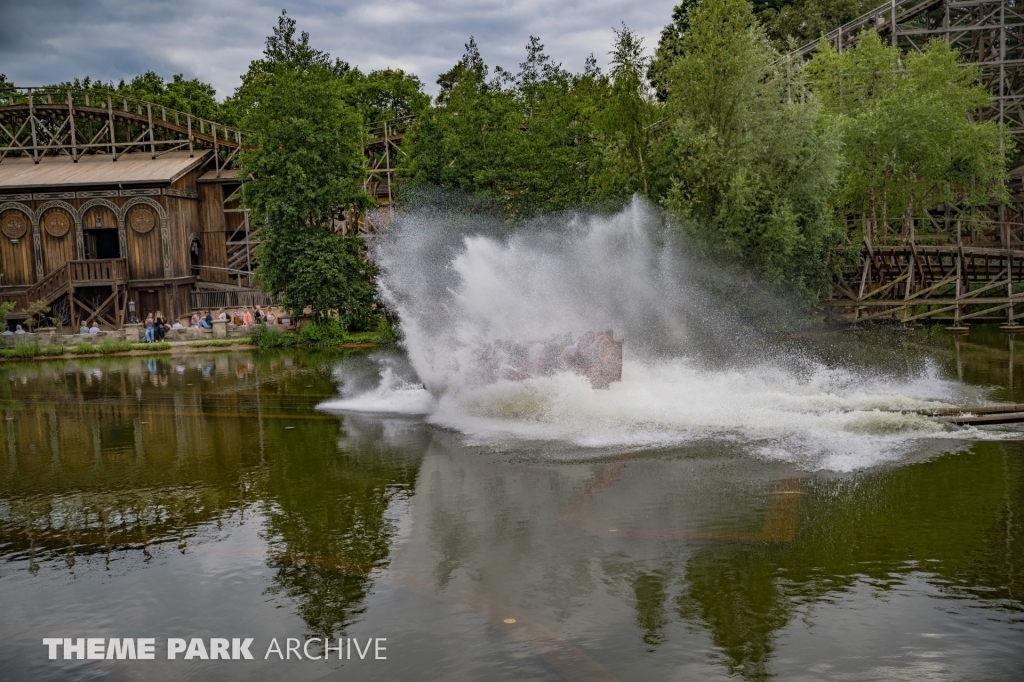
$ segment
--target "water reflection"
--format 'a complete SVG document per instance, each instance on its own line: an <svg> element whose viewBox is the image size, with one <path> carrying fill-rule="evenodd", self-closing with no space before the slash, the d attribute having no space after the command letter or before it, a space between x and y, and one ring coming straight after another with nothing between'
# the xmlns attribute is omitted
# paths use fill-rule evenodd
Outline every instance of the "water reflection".
<svg viewBox="0 0 1024 682"><path fill-rule="evenodd" d="M200 569L214 556L222 564L206 595L231 594L233 615L226 629L275 619L279 609L297 618L308 635L340 636L368 623L394 638L388 668L353 668L345 673L360 679L430 676L505 679L622 679L794 677L880 679L914 671L920 657L942 660L946 677L1012 678L1024 656L1024 607L1019 576L1024 568L1024 443L978 442L960 451L854 474L808 473L786 463L755 458L728 439L701 442L676 450L577 460L469 447L460 436L413 419L324 414L314 408L347 380L363 382L381 364L363 356L221 353L209 355L6 365L0 387L0 450L0 606L27 610L26 622L0 624L5 638L25 647L0 656L0 665L37 680L60 675L32 652L46 613L34 588L60 595L50 613L82 630L121 607L88 576L106 575L110 585L142 585L153 593L134 626L161 637L172 621L186 618L200 635L226 626L218 612L177 605L182 592L145 576L160 564ZM991 349L978 339L930 341L925 337L903 341L953 373L1011 400L1024 388L1004 337ZM859 637L876 629L894 650L885 656L852 641L813 645L815 634L837 628ZM849 624L851 613L869 620L886 603L900 605L898 620ZM282 671L253 667L223 674L278 679ZM288 667L289 678L316 678L324 673ZM948 659L952 636L967 651ZM60 601L89 604L79 616ZM189 675L209 678L211 670L193 666Z"/></svg>

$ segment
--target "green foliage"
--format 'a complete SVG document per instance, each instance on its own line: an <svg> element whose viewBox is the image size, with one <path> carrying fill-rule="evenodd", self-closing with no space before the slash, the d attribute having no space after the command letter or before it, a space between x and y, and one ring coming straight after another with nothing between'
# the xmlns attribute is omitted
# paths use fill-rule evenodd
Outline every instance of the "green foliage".
<svg viewBox="0 0 1024 682"><path fill-rule="evenodd" d="M399 335L397 326L389 316L382 316L375 331L377 342L382 343L393 343L398 341ZM356 335L352 335L354 338Z"/></svg>
<svg viewBox="0 0 1024 682"><path fill-rule="evenodd" d="M589 173L600 154L592 123L597 95L605 83L591 58L583 74L572 74L548 58L538 38L532 37L517 75L498 67L492 79L472 37L460 62L438 78L440 90L435 107L419 118L404 142L411 161L405 173L413 184L447 187L483 196L502 208L508 218L517 219L583 204L588 200L590 189Z"/></svg>
<svg viewBox="0 0 1024 682"><path fill-rule="evenodd" d="M131 347L130 350L134 350L157 351L170 350L172 346L170 342L164 341L159 342L143 343L131 343Z"/></svg>
<svg viewBox="0 0 1024 682"><path fill-rule="evenodd" d="M295 345L296 339L293 335L280 332L265 325L255 325L250 331L247 341L249 344L254 345L261 349L268 349L285 347L289 347Z"/></svg>
<svg viewBox="0 0 1024 682"><path fill-rule="evenodd" d="M683 0L673 8L671 23L664 27L661 33L654 57L649 63L647 74L650 84L655 88L658 100L664 102L668 97L668 71L676 59L683 53L683 37L689 27L689 12L699 5L700 0Z"/></svg>
<svg viewBox="0 0 1024 682"><path fill-rule="evenodd" d="M40 299L29 304L25 309L26 317L24 321L25 326L31 329L39 325L45 324L49 319L48 315L50 308L44 300Z"/></svg>
<svg viewBox="0 0 1024 682"><path fill-rule="evenodd" d="M1009 133L992 122L971 122L972 115L990 102L991 96L978 81L978 67L961 65L958 52L942 39L931 40L922 52L902 56L899 50L883 44L875 31L866 31L853 48L840 53L824 42L806 70L813 88L842 136L845 167L836 202L842 213L867 217L869 235L886 236L891 218L901 218L901 239L914 238L915 218L938 205L947 202L966 207L1008 201L1005 185L1007 176L1006 161L1014 146Z"/></svg>
<svg viewBox="0 0 1024 682"><path fill-rule="evenodd" d="M28 359L36 357L49 356L58 356L64 354L65 348L61 345L50 345L42 346L37 343L31 343L17 342L13 348L8 348L0 349L0 359Z"/></svg>
<svg viewBox="0 0 1024 682"><path fill-rule="evenodd" d="M664 192L665 174L659 170L662 160L657 155L655 123L661 113L645 80L649 60L645 56L641 38L624 26L621 31L617 31L615 45L611 55L611 66L608 80L600 82L601 105L594 117L596 131L600 141L601 155L595 165L591 182L596 197L624 200L637 193L647 196L659 196Z"/></svg>
<svg viewBox="0 0 1024 682"><path fill-rule="evenodd" d="M298 331L298 343L303 346L312 347L325 347L339 345L345 342L345 327L340 319L334 316L327 316L320 320L305 324Z"/></svg>
<svg viewBox="0 0 1024 682"><path fill-rule="evenodd" d="M17 343L12 350L12 357L19 358L25 358L34 357L40 354L41 348L38 343Z"/></svg>
<svg viewBox="0 0 1024 682"><path fill-rule="evenodd" d="M0 326L6 326L6 321L11 312L12 312L17 305L13 302L8 301L0 303Z"/></svg>
<svg viewBox="0 0 1024 682"><path fill-rule="evenodd" d="M197 79L186 79L183 74L174 74L169 82L154 71L150 70L133 78L128 82L121 80L116 86L111 82L94 81L89 77L62 82L48 87L86 91L95 96L118 95L145 101L221 123L232 125L236 123L234 112L230 107L226 108L215 100L216 91L212 86Z"/></svg>
<svg viewBox="0 0 1024 682"><path fill-rule="evenodd" d="M763 0L755 3L755 9L769 36L780 51L806 44L877 7L882 3L876 0Z"/></svg>
<svg viewBox="0 0 1024 682"><path fill-rule="evenodd" d="M294 22L282 13L278 28L267 40L266 59L253 62L237 95L246 112L244 126L253 131L255 149L242 155L242 170L256 179L246 184L243 197L258 227L261 243L257 250L257 277L262 287L276 296L293 312L308 310L318 319L336 310L350 326L358 327L372 316L374 301L373 270L361 253L361 241L356 237L340 237L333 232L333 215L342 209L364 210L373 202L361 188L364 163L361 147L364 131L359 111L344 100L347 93L343 78L350 68L339 61L331 65L327 54L308 46L308 33L294 40Z"/></svg>
<svg viewBox="0 0 1024 682"><path fill-rule="evenodd" d="M246 341L239 341L228 339L212 339L210 340L196 341L188 343L187 345L194 348L213 347L226 347L234 345L238 343L246 343Z"/></svg>
<svg viewBox="0 0 1024 682"><path fill-rule="evenodd" d="M356 67L346 72L341 78L344 90L343 99L357 111L366 126L409 116L418 116L424 114L430 104L430 97L422 92L422 84L418 77L398 69L377 70L364 74Z"/></svg>
<svg viewBox="0 0 1024 682"><path fill-rule="evenodd" d="M664 107L668 134L663 142L672 184L664 203L693 244L713 256L735 263L756 280L785 287L809 301L829 275L830 255L842 236L833 222L828 201L839 163L835 133L826 125L815 101L789 98L790 82L773 65L776 59L746 0L705 0L688 15L689 26L681 39L680 52L666 75L668 98Z"/></svg>
<svg viewBox="0 0 1024 682"><path fill-rule="evenodd" d="M123 341L106 340L98 344L86 343L81 343L71 347L67 350L74 354L89 354L93 353L108 354L127 352L133 350L133 344L128 341ZM144 344L144 347L148 347L157 344Z"/></svg>

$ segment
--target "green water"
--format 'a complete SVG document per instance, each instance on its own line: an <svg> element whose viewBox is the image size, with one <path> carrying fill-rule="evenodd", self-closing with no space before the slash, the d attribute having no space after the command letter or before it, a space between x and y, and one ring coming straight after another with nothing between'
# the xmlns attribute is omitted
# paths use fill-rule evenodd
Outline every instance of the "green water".
<svg viewBox="0 0 1024 682"><path fill-rule="evenodd" d="M340 378L377 373L380 355L230 353L0 365L0 680L356 679L577 680L757 679L846 680L1014 680L1024 675L1024 442L948 441L905 459L850 474L811 470L753 454L743 442L724 437L676 447L589 455L472 446L460 433L430 425L423 418L326 413L315 406L338 394ZM983 388L990 399L1024 401L1024 370L1005 336L981 330L960 342L937 334L849 341L863 351L883 342L907 357L932 362L944 376ZM152 637L157 642L153 661L48 660L46 637ZM386 659L277 660L263 658L272 640L325 638L386 638ZM251 637L253 660L166 660L166 639Z"/></svg>

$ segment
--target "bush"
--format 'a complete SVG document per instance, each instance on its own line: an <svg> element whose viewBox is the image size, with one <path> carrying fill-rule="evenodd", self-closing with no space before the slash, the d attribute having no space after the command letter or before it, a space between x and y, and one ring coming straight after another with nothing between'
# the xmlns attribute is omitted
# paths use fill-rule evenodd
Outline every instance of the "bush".
<svg viewBox="0 0 1024 682"><path fill-rule="evenodd" d="M126 352L132 350L133 344L128 341L111 341L107 340L99 344L81 343L70 348L70 352L74 354L88 354L92 353L109 354L121 352Z"/></svg>
<svg viewBox="0 0 1024 682"><path fill-rule="evenodd" d="M325 347L339 345L345 342L346 329L340 318L331 316L316 322L306 324L298 331L298 341L300 345L311 347Z"/></svg>
<svg viewBox="0 0 1024 682"><path fill-rule="evenodd" d="M386 343L395 343L398 339L398 331L392 319L386 316L382 316L376 328L376 332L379 342Z"/></svg>
<svg viewBox="0 0 1024 682"><path fill-rule="evenodd" d="M297 340L293 335L282 333L265 325L255 325L251 331L247 340L249 344L254 345L261 349L265 349L294 346Z"/></svg>
<svg viewBox="0 0 1024 682"><path fill-rule="evenodd" d="M35 343L17 343L12 350L11 357L20 358L30 358L39 355L40 351L40 346Z"/></svg>

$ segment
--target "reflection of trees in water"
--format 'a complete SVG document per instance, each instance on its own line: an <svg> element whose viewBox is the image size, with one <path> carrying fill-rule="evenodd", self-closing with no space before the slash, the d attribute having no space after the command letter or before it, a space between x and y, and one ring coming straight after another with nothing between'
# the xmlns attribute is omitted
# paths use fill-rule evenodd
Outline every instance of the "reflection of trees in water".
<svg viewBox="0 0 1024 682"><path fill-rule="evenodd" d="M394 500L412 494L419 463L402 449L388 450L382 424L347 417L351 433L342 433L339 421L318 423L304 432L302 443L275 433L276 426L270 425L267 433L277 450L269 465L265 497L267 501L265 535L269 545L268 565L275 571L271 593L285 595L296 603L298 612L312 632L328 637L343 633L365 610L365 599L373 584L371 571L387 567L395 525L387 513ZM426 431L418 426L403 445L415 444L417 436L426 437ZM343 449L373 443L373 449Z"/></svg>
<svg viewBox="0 0 1024 682"><path fill-rule="evenodd" d="M883 592L903 583L912 572L948 595L968 595L987 607L1018 614L1024 612L1019 576L1024 566L1024 538L1020 532L1024 511L1024 463L1016 453L1007 454L999 444L978 443L972 455L951 455L932 461L845 480L813 479L806 489L796 536L792 543L705 543L687 560L676 581L682 587L674 600L678 617L709 632L729 672L751 680L769 677L776 636L803 604L812 604L864 582ZM660 618L663 593L660 580L641 575L634 579L638 623L648 644L656 643L666 622Z"/></svg>
<svg viewBox="0 0 1024 682"><path fill-rule="evenodd" d="M213 355L41 363L5 367L11 381L0 382L0 410L4 410L0 448L8 451L0 463L0 556L9 561L27 560L32 571L47 561L74 567L77 559L92 555L145 561L156 549L185 551L257 503L265 514L275 591L292 599L311 630L326 633L346 628L365 607L363 602L372 584L371 571L386 565L395 528L387 513L393 498L410 494L418 466L403 453L422 452L428 432L417 424L346 418L348 432L342 432L339 418L314 411L318 402L336 391L327 355L222 353Z"/></svg>
<svg viewBox="0 0 1024 682"><path fill-rule="evenodd" d="M125 490L116 492L85 491L67 495L60 494L9 499L0 509L0 554L10 561L27 560L31 571L38 571L41 562L63 560L69 568L75 568L78 556L104 555L104 566L109 567L111 560L140 555L147 562L154 552L174 548L183 552L205 525L215 522L218 530L245 507L244 487L193 486L178 488Z"/></svg>
<svg viewBox="0 0 1024 682"><path fill-rule="evenodd" d="M300 359L275 355L219 354L194 356L38 362L4 366L7 381L0 382L0 451L5 451L0 460L0 555L9 560L28 560L33 571L52 558L73 567L78 559L99 553L109 558L145 560L158 548L186 550L248 507L261 481L258 414L265 411L268 419L310 412L324 391L334 391L329 379L320 381L319 393L305 397L281 388L297 376L323 377L319 368L308 368ZM311 382L301 377L302 387Z"/></svg>

